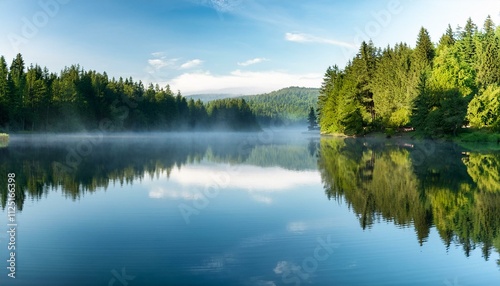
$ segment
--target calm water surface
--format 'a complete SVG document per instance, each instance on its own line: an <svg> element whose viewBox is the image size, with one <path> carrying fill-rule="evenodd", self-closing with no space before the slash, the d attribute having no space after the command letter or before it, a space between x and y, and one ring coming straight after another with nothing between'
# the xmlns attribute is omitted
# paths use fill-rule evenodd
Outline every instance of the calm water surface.
<svg viewBox="0 0 500 286"><path fill-rule="evenodd" d="M321 138L294 132L265 132L233 134L174 134L94 136L13 136L8 148L0 149L0 182L3 213L0 222L0 285L267 285L500 285L500 153L492 151L475 152L450 144L397 140L365 140ZM16 173L16 279L8 278L7 173Z"/></svg>

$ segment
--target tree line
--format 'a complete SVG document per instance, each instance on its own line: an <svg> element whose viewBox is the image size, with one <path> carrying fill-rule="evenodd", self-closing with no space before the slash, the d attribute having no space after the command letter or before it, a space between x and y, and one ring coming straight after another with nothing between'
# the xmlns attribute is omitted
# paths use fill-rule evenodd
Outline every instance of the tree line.
<svg viewBox="0 0 500 286"><path fill-rule="evenodd" d="M259 129L255 116L244 99L231 99L217 100L207 104L183 97L180 92L174 93L169 86L163 87L151 84L147 87L140 81L135 81L131 78L109 78L106 72L101 73L91 70L87 71L78 65L67 67L57 74L37 65L31 65L26 68L22 55L17 54L9 68L4 57L0 55L0 130L8 131L65 132L91 130L98 129L105 122L107 126L112 126L111 131L162 131L218 129L225 128L243 130L255 130Z"/></svg>
<svg viewBox="0 0 500 286"><path fill-rule="evenodd" d="M378 48L371 42L363 42L356 56L348 62L343 70L336 65L328 68L325 74L318 101L319 124L322 132L355 135L381 130L394 130L409 126L426 135L455 135L462 130L462 126L469 126L473 128L500 132L500 27L496 27L489 15L480 30L470 17L463 28L459 26L455 29L449 26L436 45L431 41L428 31L422 27L418 35L415 49L403 42L392 47Z"/></svg>
<svg viewBox="0 0 500 286"><path fill-rule="evenodd" d="M251 109L256 114L258 121L265 125L267 124L294 123L306 123L308 118L309 107L317 108L317 102L319 94L319 89L315 88L293 87L288 87L270 93L255 95L240 97L247 101Z"/></svg>

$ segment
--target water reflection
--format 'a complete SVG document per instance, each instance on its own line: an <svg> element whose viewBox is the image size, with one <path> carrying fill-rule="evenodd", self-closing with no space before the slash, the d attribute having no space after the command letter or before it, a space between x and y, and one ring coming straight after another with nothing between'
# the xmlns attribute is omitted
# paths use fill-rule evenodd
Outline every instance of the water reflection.
<svg viewBox="0 0 500 286"><path fill-rule="evenodd" d="M99 189L107 189L110 184L131 184L135 181L141 181L148 177L152 179L162 176L169 178L172 172L177 172L176 180L184 180L178 183L202 186L207 180L206 175L220 166L212 165L203 167L201 163L206 162L229 165L223 169L231 169L233 165L246 165L245 169L232 177L232 183L235 187L248 185L249 180L260 189L280 189L307 179L305 174L295 176L290 180L274 180L278 177L289 176L284 170L299 171L316 169L316 158L310 155L307 143L288 145L289 141L278 138L264 142L258 138L258 134L238 133L240 134L201 134L194 136L186 134L175 134L152 136L117 136L104 138L97 136L64 136L41 138L33 136L16 136L8 148L0 149L0 170L3 174L16 173L16 201L18 208L22 210L26 198L39 199L50 190L59 189L69 198L77 199L87 192L94 192ZM150 197L166 197L189 198L192 194L156 189L151 192ZM4 209L7 199L7 191L1 187L1 202ZM264 172L247 166L267 167L267 178L262 177ZM6 186L6 176L0 176L0 184Z"/></svg>
<svg viewBox="0 0 500 286"><path fill-rule="evenodd" d="M442 240L448 248L452 244L461 245L467 257L475 247L481 247L483 256L487 261L493 250L500 251L500 153L481 153L467 152L452 144L426 142L412 143L380 141L366 141L351 139L344 140L323 138L320 143L318 165L327 196L331 199L344 200L356 214L363 229L372 227L379 220L391 221L401 227L414 227L419 244L425 243L433 226L437 229Z"/></svg>
<svg viewBox="0 0 500 286"><path fill-rule="evenodd" d="M446 247L460 245L467 256L476 248L481 248L484 258L489 259L493 251L500 251L500 152L471 152L452 144L425 142L371 141L364 140L323 138L319 140L301 138L298 143L278 136L267 142L248 134L190 136L179 135L105 138L67 136L50 140L34 139L30 137L15 137L8 148L0 148L0 172L17 174L16 203L21 211L26 199L42 199L50 190L59 189L69 198L78 199L86 193L106 189L112 184L123 185L150 180L148 196L151 200L171 200L194 201L201 199L199 190L212 181L211 173L230 172L231 178L226 187L233 189L244 189L252 200L267 205L273 203L273 193L283 192L299 186L313 186L318 179L318 169L328 198L346 202L357 217L361 228L370 229L380 220L390 221L399 227L415 229L417 242L421 245L426 242L433 227L437 230ZM307 227L299 221L286 227L292 233L302 233ZM81 142L95 142L87 152L77 152L78 157L74 156L73 150L85 151ZM6 188L1 188L1 202L4 209L7 199ZM0 176L0 185L6 186L6 176ZM158 182L163 179L169 182Z"/></svg>
<svg viewBox="0 0 500 286"><path fill-rule="evenodd" d="M296 187L315 185L320 181L316 171L308 170L299 171L293 170L288 170L281 167L264 167L242 164L235 166L228 164L217 163L215 164L204 161L199 164L184 166L181 170L177 169L172 170L168 177L168 181L161 180L153 181L150 188L149 197L156 199L171 199L189 201L205 200L207 192L217 193L222 189L242 190L248 193L251 199L260 203L269 204L273 202L272 194L282 192L287 192ZM287 178L278 180L276 178Z"/></svg>

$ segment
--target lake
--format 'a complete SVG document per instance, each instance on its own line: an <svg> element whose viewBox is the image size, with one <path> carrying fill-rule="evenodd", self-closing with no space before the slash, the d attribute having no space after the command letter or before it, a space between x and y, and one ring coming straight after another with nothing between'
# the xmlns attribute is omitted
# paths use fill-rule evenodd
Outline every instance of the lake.
<svg viewBox="0 0 500 286"><path fill-rule="evenodd" d="M8 148L0 148L2 218L0 222L1 285L107 285L124 286L147 285L387 285L500 285L500 151L472 151L454 144L400 139L350 139L324 138L295 131L268 130L258 133L151 134L12 136ZM13 232L15 247L14 269L9 269L11 252L8 247ZM8 174L14 174L13 200L9 200ZM15 203L14 215L8 208ZM8 276L14 270L15 279Z"/></svg>

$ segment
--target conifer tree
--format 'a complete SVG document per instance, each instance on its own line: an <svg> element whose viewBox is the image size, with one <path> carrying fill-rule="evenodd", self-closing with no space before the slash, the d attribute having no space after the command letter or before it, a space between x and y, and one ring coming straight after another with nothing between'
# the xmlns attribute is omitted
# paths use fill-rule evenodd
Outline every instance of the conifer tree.
<svg viewBox="0 0 500 286"><path fill-rule="evenodd" d="M424 72L424 70L431 67L435 54L435 49L428 32L425 28L422 27L419 32L415 49L414 53L414 57L413 61L416 72L419 73Z"/></svg>
<svg viewBox="0 0 500 286"><path fill-rule="evenodd" d="M499 39L495 35L495 25L489 15L484 24L484 29L479 40L477 42L477 83L479 87L485 87L491 84L498 83L500 80L500 54Z"/></svg>
<svg viewBox="0 0 500 286"><path fill-rule="evenodd" d="M8 67L4 56L0 56L0 126L5 125L8 121L9 98L9 94L10 92L9 88L8 75Z"/></svg>
<svg viewBox="0 0 500 286"><path fill-rule="evenodd" d="M308 128L309 130L313 130L317 128L317 120L316 113L313 107L310 107L309 113L308 116Z"/></svg>

